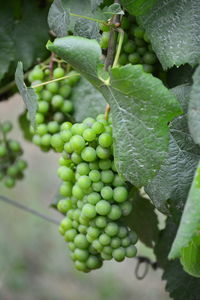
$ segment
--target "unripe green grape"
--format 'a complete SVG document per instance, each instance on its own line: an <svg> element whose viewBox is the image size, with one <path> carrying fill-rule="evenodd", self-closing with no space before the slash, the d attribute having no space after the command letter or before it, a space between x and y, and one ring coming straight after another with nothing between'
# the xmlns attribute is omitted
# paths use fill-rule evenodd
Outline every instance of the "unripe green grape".
<svg viewBox="0 0 200 300"><path fill-rule="evenodd" d="M72 223L72 225L74 229L78 229L79 225L79 223L75 220L73 220Z"/></svg>
<svg viewBox="0 0 200 300"><path fill-rule="evenodd" d="M90 128L86 128L88 129L85 129L83 133L83 137L85 140L90 142L96 139L96 134L94 130Z"/></svg>
<svg viewBox="0 0 200 300"><path fill-rule="evenodd" d="M60 136L64 143L65 142L69 142L72 136L71 130L63 130L60 132Z"/></svg>
<svg viewBox="0 0 200 300"><path fill-rule="evenodd" d="M104 260L111 260L112 259L112 255L106 254L102 252L101 254L101 258Z"/></svg>
<svg viewBox="0 0 200 300"><path fill-rule="evenodd" d="M35 145L40 146L41 144L41 137L38 135L34 135L32 140Z"/></svg>
<svg viewBox="0 0 200 300"><path fill-rule="evenodd" d="M106 133L102 133L99 137L98 141L100 145L101 146L105 148L110 147L112 145L113 141L112 136L110 134Z"/></svg>
<svg viewBox="0 0 200 300"><path fill-rule="evenodd" d="M54 112L53 119L53 120L59 123L62 123L64 121L65 117L63 113L61 112L56 112L55 114Z"/></svg>
<svg viewBox="0 0 200 300"><path fill-rule="evenodd" d="M118 187L116 186L121 186L125 184L125 182L123 178L117 174L118 175L115 175L114 179L112 184L114 185L112 186Z"/></svg>
<svg viewBox="0 0 200 300"><path fill-rule="evenodd" d="M66 114L71 113L73 110L73 106L72 102L68 100L64 100L63 104L61 108L61 111Z"/></svg>
<svg viewBox="0 0 200 300"><path fill-rule="evenodd" d="M118 227L117 223L113 222L109 222L111 223L108 223L105 229L105 233L106 233L111 237L112 237L118 234L119 230L119 225Z"/></svg>
<svg viewBox="0 0 200 300"><path fill-rule="evenodd" d="M74 252L75 256L75 259L79 261L84 262L88 259L89 255L89 252L86 250L81 249L77 248L77 250L76 248Z"/></svg>
<svg viewBox="0 0 200 300"><path fill-rule="evenodd" d="M3 124L1 126L2 131L6 134L7 133L11 131L13 127L11 122L7 121L3 122Z"/></svg>
<svg viewBox="0 0 200 300"><path fill-rule="evenodd" d="M70 168L65 166L61 166L58 170L58 176L64 181L73 181L74 179L74 173Z"/></svg>
<svg viewBox="0 0 200 300"><path fill-rule="evenodd" d="M73 216L74 220L79 221L79 219L81 215L81 210L79 209L75 209L73 212Z"/></svg>
<svg viewBox="0 0 200 300"><path fill-rule="evenodd" d="M137 242L138 238L137 234L133 231L130 231L128 235L130 240L131 240L131 243L134 244Z"/></svg>
<svg viewBox="0 0 200 300"><path fill-rule="evenodd" d="M78 231L81 233L86 234L87 232L87 226L80 224L78 228Z"/></svg>
<svg viewBox="0 0 200 300"><path fill-rule="evenodd" d="M82 249L87 249L89 245L88 241L87 240L85 235L83 234L79 234L75 236L74 242L76 247Z"/></svg>
<svg viewBox="0 0 200 300"><path fill-rule="evenodd" d="M125 250L125 253L126 257L130 258L135 257L137 253L137 248L133 245L128 246Z"/></svg>
<svg viewBox="0 0 200 300"><path fill-rule="evenodd" d="M26 169L28 165L26 161L22 159L19 159L16 163L16 165L19 171L21 171L21 172Z"/></svg>
<svg viewBox="0 0 200 300"><path fill-rule="evenodd" d="M37 114L36 112L35 120L36 124L42 124L44 121L44 115L43 114L38 112Z"/></svg>
<svg viewBox="0 0 200 300"><path fill-rule="evenodd" d="M107 224L107 220L106 217L101 216L97 216L99 217L96 217L95 223L98 228L105 228Z"/></svg>
<svg viewBox="0 0 200 300"><path fill-rule="evenodd" d="M112 251L113 251L112 247L108 246L105 246L103 249L103 253L108 255L112 255Z"/></svg>
<svg viewBox="0 0 200 300"><path fill-rule="evenodd" d="M41 93L41 98L45 101L50 102L52 98L52 93L48 90L43 90Z"/></svg>
<svg viewBox="0 0 200 300"><path fill-rule="evenodd" d="M90 176L83 175L81 176L80 176L77 182L77 183L80 187L80 188L84 189L88 189L91 185L91 181L89 177Z"/></svg>
<svg viewBox="0 0 200 300"><path fill-rule="evenodd" d="M114 221L114 220L118 220L122 215L122 212L120 208L118 208L120 207L116 205L112 205L111 208L111 209L108 215L108 218Z"/></svg>
<svg viewBox="0 0 200 300"><path fill-rule="evenodd" d="M59 92L59 84L56 82L52 82L46 85L46 89L53 94L57 94L55 93Z"/></svg>
<svg viewBox="0 0 200 300"><path fill-rule="evenodd" d="M58 93L59 91L59 93L62 97L67 98L70 96L72 90L71 89L70 85L66 84L64 86L60 87Z"/></svg>
<svg viewBox="0 0 200 300"><path fill-rule="evenodd" d="M19 142L14 140L9 140L8 145L10 150L14 152L16 152L16 153L21 151L21 147Z"/></svg>
<svg viewBox="0 0 200 300"><path fill-rule="evenodd" d="M35 89L33 90L37 93L36 94L40 93L43 89L42 85L41 87L36 85L39 85L43 82L40 80L35 80L37 81L33 81L31 87ZM33 86L37 86L36 87Z"/></svg>
<svg viewBox="0 0 200 300"><path fill-rule="evenodd" d="M100 134L104 132L104 125L100 122L97 121L93 123L92 128L96 134Z"/></svg>
<svg viewBox="0 0 200 300"><path fill-rule="evenodd" d="M70 142L71 146L74 151L81 152L82 149L86 150L84 149L86 149L85 146L85 141L82 136L78 135L75 135L71 137Z"/></svg>
<svg viewBox="0 0 200 300"><path fill-rule="evenodd" d="M135 38L135 42L138 47L142 47L145 46L145 41L144 40L139 38Z"/></svg>
<svg viewBox="0 0 200 300"><path fill-rule="evenodd" d="M113 197L115 201L120 203L126 201L128 197L128 192L126 188L122 186L120 187L121 186L117 187L114 190L114 192Z"/></svg>
<svg viewBox="0 0 200 300"><path fill-rule="evenodd" d="M7 171L7 175L11 177L16 177L17 173L18 173L18 169L16 165L10 165L12 166L8 167Z"/></svg>
<svg viewBox="0 0 200 300"><path fill-rule="evenodd" d="M120 55L120 56L118 61L121 66L122 64L122 66L127 64L128 62L128 58L127 54L123 53Z"/></svg>
<svg viewBox="0 0 200 300"><path fill-rule="evenodd" d="M117 261L120 262L124 260L126 253L125 249L121 247L117 248L119 249L114 249L112 253L113 258Z"/></svg>
<svg viewBox="0 0 200 300"><path fill-rule="evenodd" d="M143 59L144 63L150 65L155 64L156 60L156 57L154 53L150 52L146 52L143 57Z"/></svg>
<svg viewBox="0 0 200 300"><path fill-rule="evenodd" d="M139 64L141 60L140 55L137 53L131 53L133 54L129 54L128 59L130 63L135 64Z"/></svg>
<svg viewBox="0 0 200 300"><path fill-rule="evenodd" d="M65 72L63 68L59 67L55 68L53 72L53 76L55 79L63 77L65 74Z"/></svg>
<svg viewBox="0 0 200 300"><path fill-rule="evenodd" d="M49 108L49 103L45 101L39 101L38 106L38 112L42 114L46 114L48 112Z"/></svg>
<svg viewBox="0 0 200 300"><path fill-rule="evenodd" d="M87 204L85 204L82 209L82 212L84 216L90 219L94 218L96 215L96 211L95 206L89 203Z"/></svg>
<svg viewBox="0 0 200 300"><path fill-rule="evenodd" d="M76 248L73 242L68 242L68 246L71 251L75 251Z"/></svg>
<svg viewBox="0 0 200 300"><path fill-rule="evenodd" d="M103 245L99 242L98 238L96 241L95 239L92 243L93 248L97 250L99 252L101 252L103 248Z"/></svg>
<svg viewBox="0 0 200 300"><path fill-rule="evenodd" d="M89 178L94 182L98 182L101 178L101 173L97 170L91 170L89 174Z"/></svg>
<svg viewBox="0 0 200 300"><path fill-rule="evenodd" d="M139 27L135 27L134 30L134 35L136 38L143 39L144 35L144 30L143 29Z"/></svg>
<svg viewBox="0 0 200 300"><path fill-rule="evenodd" d="M37 127L37 133L41 136L45 135L45 133L46 135L48 131L48 127L44 124L39 124Z"/></svg>
<svg viewBox="0 0 200 300"><path fill-rule="evenodd" d="M75 261L75 268L80 271L87 272L87 267L85 263L79 261Z"/></svg>
<svg viewBox="0 0 200 300"><path fill-rule="evenodd" d="M63 199L59 201L57 205L58 210L62 213L65 213L72 208L72 203L70 199Z"/></svg>
<svg viewBox="0 0 200 300"><path fill-rule="evenodd" d="M103 49L107 49L108 47L110 33L108 32L103 32L100 40L100 47Z"/></svg>
<svg viewBox="0 0 200 300"><path fill-rule="evenodd" d="M130 40L128 41L124 44L123 49L125 53L130 54L134 52L135 50L136 52L136 46L134 42L135 41Z"/></svg>
<svg viewBox="0 0 200 300"><path fill-rule="evenodd" d="M87 163L81 162L83 163L81 163L77 165L77 169L76 169L79 174L82 175L88 175L90 171L90 169Z"/></svg>
<svg viewBox="0 0 200 300"><path fill-rule="evenodd" d="M5 156L7 152L6 146L2 145L0 145L0 158Z"/></svg>
<svg viewBox="0 0 200 300"><path fill-rule="evenodd" d="M90 269L96 269L101 267L102 265L102 261L95 256L90 255L87 261L86 262L86 266Z"/></svg>
<svg viewBox="0 0 200 300"><path fill-rule="evenodd" d="M140 55L144 55L146 53L147 49L144 47L139 47L138 46L137 51Z"/></svg>
<svg viewBox="0 0 200 300"><path fill-rule="evenodd" d="M104 233L100 235L99 238L99 242L104 246L106 246L110 244L111 240L110 236Z"/></svg>
<svg viewBox="0 0 200 300"><path fill-rule="evenodd" d="M36 66L31 73L31 81L38 80L43 80L44 76L44 72L41 70L39 66Z"/></svg>
<svg viewBox="0 0 200 300"><path fill-rule="evenodd" d="M100 182L96 182L92 183L92 189L96 192L100 192L101 190L104 186L103 182L99 181Z"/></svg>
<svg viewBox="0 0 200 300"><path fill-rule="evenodd" d="M101 173L101 178L102 182L106 184L111 183L114 179L114 173L110 170L103 170Z"/></svg>
<svg viewBox="0 0 200 300"><path fill-rule="evenodd" d="M78 165L78 164L82 162L82 159L80 155L75 152L73 152L71 156L71 159L73 163Z"/></svg>
<svg viewBox="0 0 200 300"><path fill-rule="evenodd" d="M124 202L120 205L121 211L122 209L122 214L123 216L127 216L131 213L132 209L132 203L128 201Z"/></svg>
<svg viewBox="0 0 200 300"><path fill-rule="evenodd" d="M70 122L66 122L62 123L60 130L61 128L61 131L69 130L72 126L72 123Z"/></svg>
<svg viewBox="0 0 200 300"><path fill-rule="evenodd" d="M89 164L89 168L92 170L98 170L99 168L98 162L90 162Z"/></svg>
<svg viewBox="0 0 200 300"><path fill-rule="evenodd" d="M81 156L83 160L87 162L91 162L95 161L97 153L96 155L96 153L95 149L89 146L87 147L85 147L81 153Z"/></svg>
<svg viewBox="0 0 200 300"><path fill-rule="evenodd" d="M65 232L65 236L64 237L66 242L73 242L75 237L77 236L77 232L76 229L72 229L74 228L70 229Z"/></svg>
<svg viewBox="0 0 200 300"><path fill-rule="evenodd" d="M88 226L87 233L93 240L97 239L100 234L100 230L98 228L90 226L89 228Z"/></svg>
<svg viewBox="0 0 200 300"><path fill-rule="evenodd" d="M104 186L101 191L101 195L103 199L107 200L111 200L113 197L113 189L109 186Z"/></svg>
<svg viewBox="0 0 200 300"><path fill-rule="evenodd" d="M6 177L4 181L4 183L7 188L11 188L15 186L15 179L11 177Z"/></svg>
<svg viewBox="0 0 200 300"><path fill-rule="evenodd" d="M120 226L118 234L118 237L122 239L126 237L128 233L128 229L124 226Z"/></svg>
<svg viewBox="0 0 200 300"><path fill-rule="evenodd" d="M103 216L108 215L111 210L111 206L109 202L105 200L103 200L99 201L96 205L96 211L98 214Z"/></svg>
<svg viewBox="0 0 200 300"><path fill-rule="evenodd" d="M50 134L46 134L42 136L41 139L41 143L40 144L41 146L50 147L51 143L51 135Z"/></svg>
<svg viewBox="0 0 200 300"><path fill-rule="evenodd" d="M62 196L69 197L72 195L72 183L70 182L66 182L64 183L63 183L60 187L59 191Z"/></svg>
<svg viewBox="0 0 200 300"><path fill-rule="evenodd" d="M68 155L69 154L73 152L73 150L70 142L68 142L64 144L64 149Z"/></svg>
<svg viewBox="0 0 200 300"><path fill-rule="evenodd" d="M110 244L113 249L116 249L120 247L121 245L121 239L117 237L115 237L111 239L111 244Z"/></svg>
<svg viewBox="0 0 200 300"><path fill-rule="evenodd" d="M67 82L68 82L70 86L74 86L80 79L80 74L73 70L68 73L69 78L67 78Z"/></svg>
<svg viewBox="0 0 200 300"><path fill-rule="evenodd" d="M72 189L72 195L78 199L80 200L84 197L84 193L82 189L77 185L74 185Z"/></svg>
<svg viewBox="0 0 200 300"><path fill-rule="evenodd" d="M89 203L93 205L96 205L100 200L101 198L99 194L100 193L94 192L90 193L87 197L88 204Z"/></svg>
<svg viewBox="0 0 200 300"><path fill-rule="evenodd" d="M83 125L84 124L89 127L92 127L93 125L96 121L94 118L89 117L87 118L83 121Z"/></svg>
<svg viewBox="0 0 200 300"><path fill-rule="evenodd" d="M61 138L60 134L55 134L51 136L51 138L50 142L53 148L57 149L61 149L62 152L63 142Z"/></svg>
<svg viewBox="0 0 200 300"><path fill-rule="evenodd" d="M72 221L68 218L67 217L65 218L61 221L60 225L63 229L65 232L71 229L72 229ZM72 250L71 248L70 250Z"/></svg>
<svg viewBox="0 0 200 300"><path fill-rule="evenodd" d="M98 145L96 149L96 155L101 159L106 159L110 157L111 153L110 148L103 148L102 146Z"/></svg>
<svg viewBox="0 0 200 300"><path fill-rule="evenodd" d="M60 108L63 104L64 103L64 99L61 95L57 94L53 96L51 102L52 107L56 108L56 109Z"/></svg>
<svg viewBox="0 0 200 300"><path fill-rule="evenodd" d="M60 128L58 123L56 121L52 121L48 123L47 127L49 132L53 134L58 132Z"/></svg>

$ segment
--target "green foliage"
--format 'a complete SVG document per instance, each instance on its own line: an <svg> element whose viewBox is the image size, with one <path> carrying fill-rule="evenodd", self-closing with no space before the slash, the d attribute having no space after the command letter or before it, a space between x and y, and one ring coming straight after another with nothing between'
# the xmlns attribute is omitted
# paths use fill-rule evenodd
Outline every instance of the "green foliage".
<svg viewBox="0 0 200 300"><path fill-rule="evenodd" d="M81 73L102 92L105 98L110 105L112 113L115 143L115 150L116 162L119 172L125 176L128 181L137 186L146 185L151 178L155 176L167 153L169 134L167 123L180 114L181 110L175 97L164 86L161 81L143 71L142 66L133 66L129 65L119 68L113 68L110 72L110 82L105 84L97 78L97 69L99 62L100 52L100 48L97 42L75 37L64 38L56 39L53 44L48 42L47 47L65 60ZM140 136L143 135L143 143L141 143ZM125 146L128 151L124 152ZM78 52L82 54L77 56Z"/></svg>
<svg viewBox="0 0 200 300"><path fill-rule="evenodd" d="M39 7L38 2L40 1L31 0L22 2L18 5L16 5L15 1L6 1L1 8L0 15L0 46L1 50L0 59L1 68L0 73L0 80L6 76L4 82L8 81L9 78L13 79L16 65L19 60L23 61L25 71L35 64L39 59L43 60L47 56L47 52L44 47L45 44L49 37L48 35L47 14L48 5L46 3L44 8Z"/></svg>
<svg viewBox="0 0 200 300"><path fill-rule="evenodd" d="M122 5L126 8L129 13L136 16L144 15L145 14L153 7L157 0L147 0L149 1L143 0L121 0Z"/></svg>
<svg viewBox="0 0 200 300"><path fill-rule="evenodd" d="M37 109L37 96L33 88L29 87L26 86L24 82L23 66L22 62L18 62L18 63L15 75L15 81L18 88L25 104L29 113L30 120L33 127L35 127L35 117Z"/></svg>
<svg viewBox="0 0 200 300"><path fill-rule="evenodd" d="M69 12L63 7L62 2L61 0L55 0L51 6L49 11L48 18L48 22L49 26L54 33L59 37L66 36L67 34L68 28L70 21L70 19Z"/></svg>
<svg viewBox="0 0 200 300"><path fill-rule="evenodd" d="M140 22L145 29L152 43L153 48L161 63L164 69L170 68L174 65L179 66L187 63L191 65L196 65L199 61L199 45L200 23L199 18L200 10L199 3L195 0L188 1L182 0L177 1L175 0L159 0L147 14L139 18Z"/></svg>
<svg viewBox="0 0 200 300"><path fill-rule="evenodd" d="M200 164L198 164L198 165L192 184L184 210L182 216L178 231L175 239L172 246L169 256L172 259L180 256L182 248L186 247L191 241L193 236L195 236L199 227L200 223L200 205L199 201L200 187Z"/></svg>
<svg viewBox="0 0 200 300"><path fill-rule="evenodd" d="M155 208L148 199L144 198L140 194L137 190L133 189L130 194L129 196L131 201L132 201L133 208L131 214L127 217L125 221L129 226L131 228L137 233L139 240L140 240L148 247L153 248L157 240L159 231L158 228L158 221L157 216L155 212Z"/></svg>

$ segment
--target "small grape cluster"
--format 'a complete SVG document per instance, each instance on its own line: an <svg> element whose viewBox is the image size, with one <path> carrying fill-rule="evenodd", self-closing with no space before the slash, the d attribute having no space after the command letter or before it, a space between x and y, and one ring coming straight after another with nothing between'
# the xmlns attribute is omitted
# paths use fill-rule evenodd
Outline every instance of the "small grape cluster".
<svg viewBox="0 0 200 300"><path fill-rule="evenodd" d="M93 269L100 268L104 260L109 260L113 258L117 261L122 261L126 257L130 258L136 256L136 249L135 244L137 240L137 235L122 223L123 217L127 216L132 210L132 204L128 197L129 187L119 175L115 166L113 154L113 149L112 126L111 121L106 121L104 115L100 115L95 119L91 118L87 118L81 123L72 124L68 122L62 123L60 134L56 135L54 142L54 146L63 150L59 163L58 175L63 182L60 188L60 193L63 198L58 202L57 206L58 210L66 216L62 221L60 227L60 232L68 243L71 257L74 262L77 269L84 272L88 272Z"/></svg>
<svg viewBox="0 0 200 300"><path fill-rule="evenodd" d="M31 82L32 86L41 84L39 83L50 81L50 79L58 79L68 75L70 77L64 79L60 81L55 81L42 86L39 86L35 88L38 98L38 106L35 120L37 126L36 133L31 127L31 131L33 134L33 142L38 146L44 151L48 151L52 148L51 143L51 138L53 134L59 132L61 124L65 121L68 120L73 111L73 105L70 99L72 88L79 80L79 76L77 72L73 71L67 72L64 68L60 66L56 66L53 71L53 78L51 78L50 71L48 66L37 65L29 74L29 81Z"/></svg>
<svg viewBox="0 0 200 300"><path fill-rule="evenodd" d="M145 71L149 73L153 73L157 72L160 65L156 56L153 50L150 42L147 35L142 28L138 26L136 21L133 16L128 15L123 17L121 24L121 28L125 31L123 45L121 50L121 54L119 58L119 65L125 65L129 63L134 64L132 65L138 64L142 64ZM105 25L101 25L102 37L100 43L101 48L106 49L108 48L108 44L110 32L110 27Z"/></svg>
<svg viewBox="0 0 200 300"><path fill-rule="evenodd" d="M22 179L24 175L23 174L24 171L27 167L27 162L19 157L23 154L22 150L19 142L15 140L7 138L7 134L12 130L12 125L10 122L6 121L0 124L0 181L4 179L4 183L7 188L11 188L15 186L16 180Z"/></svg>

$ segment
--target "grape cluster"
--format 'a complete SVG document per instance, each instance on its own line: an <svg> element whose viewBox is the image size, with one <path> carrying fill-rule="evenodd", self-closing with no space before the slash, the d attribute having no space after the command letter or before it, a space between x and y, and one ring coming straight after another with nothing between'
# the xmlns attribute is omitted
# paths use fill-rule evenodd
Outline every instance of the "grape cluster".
<svg viewBox="0 0 200 300"><path fill-rule="evenodd" d="M70 99L72 88L79 80L79 75L74 71L66 72L65 69L59 66L55 67L53 71L53 78L50 78L50 70L48 66L43 67L42 65L37 65L32 71L29 75L29 80L33 86L50 80L51 79L58 79L67 75L71 77L62 80L49 83L47 85L41 86L35 88L38 98L38 106L36 116L36 122L37 128L35 133L32 128L33 138L33 142L43 150L46 151L50 150L51 146L51 138L53 134L59 132L61 124L65 121L69 119L69 115L73 113L73 105Z"/></svg>
<svg viewBox="0 0 200 300"><path fill-rule="evenodd" d="M132 205L128 197L129 187L117 172L114 161L113 152L112 126L110 121L105 120L104 115L100 115L95 119L91 118L87 118L81 123L72 124L68 122L62 124L60 133L55 136L54 143L54 147L64 150L59 161L60 166L58 170L58 175L63 182L60 188L60 193L63 198L58 202L57 206L58 210L66 216L62 221L60 227L60 232L69 246L71 258L74 262L77 269L84 272L88 272L101 266L104 260L109 260L113 258L117 261L122 261L126 257L130 258L136 256L136 248L134 245L137 240L137 235L122 223L122 219L130 213L132 209Z"/></svg>
<svg viewBox="0 0 200 300"><path fill-rule="evenodd" d="M132 65L138 64L142 64L145 71L151 73L156 73L160 67L158 60L153 50L150 42L146 34L142 28L138 26L136 21L133 16L128 15L123 17L121 24L121 28L125 31L123 45L121 50L121 54L119 58L119 65L125 65L129 63L134 64ZM109 26L101 25L102 37L100 43L101 48L107 49L108 45L109 37L109 30L110 30Z"/></svg>
<svg viewBox="0 0 200 300"><path fill-rule="evenodd" d="M12 125L10 122L6 121L0 124L0 181L3 180L6 187L11 188L15 186L16 180L24 178L23 177L23 173L27 166L27 165L26 161L20 158L23 152L22 150L19 142L15 140L7 138L7 134L12 130Z"/></svg>

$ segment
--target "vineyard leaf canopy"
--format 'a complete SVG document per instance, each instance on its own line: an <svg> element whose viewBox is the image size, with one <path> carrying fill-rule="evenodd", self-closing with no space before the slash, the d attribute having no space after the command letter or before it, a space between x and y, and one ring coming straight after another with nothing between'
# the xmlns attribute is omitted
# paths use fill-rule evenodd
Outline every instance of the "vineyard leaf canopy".
<svg viewBox="0 0 200 300"><path fill-rule="evenodd" d="M188 197L182 216L180 224L174 241L168 258L173 259L181 255L181 249L187 246L191 240L193 236L195 236L200 225L200 203L199 199L200 191L200 163L199 163L196 171L190 191Z"/></svg>
<svg viewBox="0 0 200 300"><path fill-rule="evenodd" d="M124 67L117 67L110 70L110 84L106 85L97 77L97 69L100 62L101 50L99 44L94 40L90 40L78 37L67 37L54 40L54 43L49 42L47 48L55 53L69 63L91 82L104 96L111 107L113 127L114 145L114 149L117 167L120 173L124 175L128 181L139 187L147 184L151 178L155 176L163 161L167 154L169 137L168 123L182 112L178 102L175 97L163 84L160 80L147 73L144 72L142 66L136 66L128 65Z"/></svg>
<svg viewBox="0 0 200 300"><path fill-rule="evenodd" d="M137 16L146 14L150 9L151 8L153 7L157 0L125 0L121 0L121 3L128 12L133 15Z"/></svg>
<svg viewBox="0 0 200 300"><path fill-rule="evenodd" d="M68 10L67 10L64 8L61 0L55 0L52 4L49 11L48 18L48 22L49 26L54 33L59 37L62 37L67 35L68 28L70 23L70 18Z"/></svg>
<svg viewBox="0 0 200 300"><path fill-rule="evenodd" d="M164 213L169 213L168 206L168 201L170 198L170 204L172 208L180 211L183 209L193 178L195 170L200 158L200 149L194 142L191 136L188 128L187 115L179 117L172 122L170 128L170 135L169 152L158 173L153 179L150 184L146 187L146 191L154 203L158 210ZM181 104L183 110L186 112L188 107L190 88L186 85L182 85L172 90Z"/></svg>
<svg viewBox="0 0 200 300"><path fill-rule="evenodd" d="M28 110L31 123L34 128L35 126L35 117L37 109L37 96L33 88L29 87L26 86L24 82L23 67L23 66L22 62L18 62L18 63L15 75L15 81L18 88L26 106Z"/></svg>
<svg viewBox="0 0 200 300"><path fill-rule="evenodd" d="M189 128L192 136L195 142L195 143L200 145L200 67L199 65L195 72L193 78L193 84L192 86L190 98L191 98L189 105L188 117L189 123Z"/></svg>
<svg viewBox="0 0 200 300"><path fill-rule="evenodd" d="M193 0L188 1L182 0L159 0L147 14L138 18L139 22L143 26L151 41L153 49L158 57L164 69L170 68L174 65L179 66L186 63L193 65L199 63L200 57L200 16L200 8L199 1Z"/></svg>

